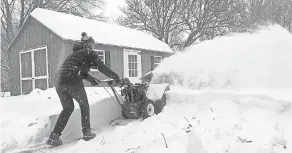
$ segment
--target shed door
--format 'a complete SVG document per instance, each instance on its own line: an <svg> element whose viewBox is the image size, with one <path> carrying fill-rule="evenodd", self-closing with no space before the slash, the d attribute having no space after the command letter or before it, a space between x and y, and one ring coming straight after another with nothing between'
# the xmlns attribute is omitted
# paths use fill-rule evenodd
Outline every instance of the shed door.
<svg viewBox="0 0 292 153"><path fill-rule="evenodd" d="M44 90L48 88L48 66L47 51L47 47L40 47L42 48L31 49L33 50L24 51L20 52L20 72L21 76L20 77L21 93L23 94L27 94L31 92L34 88L42 89Z"/></svg>
<svg viewBox="0 0 292 153"><path fill-rule="evenodd" d="M125 77L129 78L132 83L137 83L142 76L141 58L141 53L140 51L132 50L124 50L124 77Z"/></svg>

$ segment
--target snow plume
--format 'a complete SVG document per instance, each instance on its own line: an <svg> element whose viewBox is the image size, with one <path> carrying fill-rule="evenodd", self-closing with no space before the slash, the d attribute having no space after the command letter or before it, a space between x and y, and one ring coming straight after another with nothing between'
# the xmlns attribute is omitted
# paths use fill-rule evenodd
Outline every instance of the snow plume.
<svg viewBox="0 0 292 153"><path fill-rule="evenodd" d="M292 34L282 27L277 25L269 25L251 33L242 33L232 34L228 36L219 37L209 41L205 41L199 44L190 46L183 51L176 54L166 59L154 70L154 74L152 82L168 81L176 85L182 85L182 86L195 89L210 88L220 89L225 88L287 88L292 87Z"/></svg>

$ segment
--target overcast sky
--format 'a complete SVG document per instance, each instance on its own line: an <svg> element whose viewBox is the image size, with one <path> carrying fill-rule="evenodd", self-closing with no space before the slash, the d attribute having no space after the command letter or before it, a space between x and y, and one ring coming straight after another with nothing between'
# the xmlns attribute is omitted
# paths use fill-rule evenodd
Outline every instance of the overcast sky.
<svg viewBox="0 0 292 153"><path fill-rule="evenodd" d="M111 18L111 20L117 17L122 14L118 7L120 6L124 6L125 4L124 0L104 0L105 4L104 13L104 15Z"/></svg>

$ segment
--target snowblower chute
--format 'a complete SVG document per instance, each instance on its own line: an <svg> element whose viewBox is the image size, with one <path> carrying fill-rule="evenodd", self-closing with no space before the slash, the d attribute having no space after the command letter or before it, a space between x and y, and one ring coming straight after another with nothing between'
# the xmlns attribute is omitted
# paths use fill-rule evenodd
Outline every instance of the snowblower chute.
<svg viewBox="0 0 292 153"><path fill-rule="evenodd" d="M124 78L121 82L119 87L121 88L120 92L122 93L118 94L116 89L114 88L113 84L114 80L110 79L106 80L102 80L101 82L106 82L113 92L116 100L121 105L123 117L127 119L137 119L141 118L146 119L144 118L150 117L161 112L163 108L166 104L166 98L165 91L169 90L169 84L150 84L146 82L147 83L134 83L136 84L131 83L129 79L128 78Z"/></svg>

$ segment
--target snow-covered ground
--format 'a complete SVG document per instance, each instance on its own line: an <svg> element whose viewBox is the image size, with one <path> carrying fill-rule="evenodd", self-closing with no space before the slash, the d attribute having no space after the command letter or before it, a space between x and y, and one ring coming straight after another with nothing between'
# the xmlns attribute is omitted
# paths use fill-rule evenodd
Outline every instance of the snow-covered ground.
<svg viewBox="0 0 292 153"><path fill-rule="evenodd" d="M173 84L167 92L167 104L162 113L145 120L123 120L119 112L107 119L108 123L113 118L119 118L108 124L104 121L104 125L98 128L96 138L88 142L81 140L70 143L48 150L45 149L41 152L80 153L100 152L107 153L125 152L130 153L205 153L292 153L292 80L292 44L292 35L279 26L271 26L251 34L237 34L208 41L192 46L183 52L166 59L155 71L154 82L171 81ZM53 88L38 93L38 89L26 96L9 97L1 98L1 147L3 152L13 148L25 147L29 144L35 142L31 139L38 133L49 133L41 131L48 122L48 116L58 113L62 109ZM103 109L102 113L110 112L110 114L120 111L103 88L87 88L89 100L91 104L105 103L104 99L113 105L107 106L98 105L109 110ZM91 120L95 122L103 120L96 115ZM90 108L97 112L101 111L96 108ZM76 112L76 118L81 113ZM117 108L112 111L112 107ZM74 118L68 122L73 122Z"/></svg>
<svg viewBox="0 0 292 153"><path fill-rule="evenodd" d="M291 106L292 94L291 96L292 89L279 90L269 90L255 89L239 91L233 90L190 90L172 86L170 91L167 92L168 103L163 112L160 114L142 121L138 120L127 121L118 119L110 124L98 130L98 136L91 141L87 142L80 140L74 143L54 148L53 152L83 153L94 152L102 152L106 153L123 152L158 152L184 152L189 153L202 151L210 153L223 152L237 152L261 153L280 152L287 153L291 152L292 144L292 111ZM14 138L19 140L24 139L23 136L32 137L34 133L24 129L29 127L27 125L30 121L24 116L17 116L21 118L14 123L9 123L14 126L20 125L19 121L26 122L26 126L13 128L9 127L2 126L2 143L8 140L11 133L17 134ZM42 152L49 151L53 151L52 150L42 150ZM166 140L168 148L164 145Z"/></svg>

